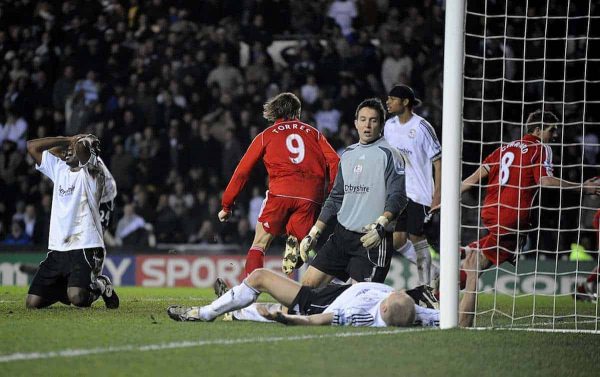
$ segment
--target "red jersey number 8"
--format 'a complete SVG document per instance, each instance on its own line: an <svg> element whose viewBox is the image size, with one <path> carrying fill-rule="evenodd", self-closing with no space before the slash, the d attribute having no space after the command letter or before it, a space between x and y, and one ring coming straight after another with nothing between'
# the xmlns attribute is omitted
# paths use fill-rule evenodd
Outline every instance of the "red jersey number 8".
<svg viewBox="0 0 600 377"><path fill-rule="evenodd" d="M286 146L291 155L289 158L293 164L300 164L304 160L305 154L305 146L303 140L301 136L297 134L290 134L286 139Z"/></svg>
<svg viewBox="0 0 600 377"><path fill-rule="evenodd" d="M510 171L509 169L513 162L515 157L513 153L511 152L507 152L501 157L500 176L500 183L501 185L505 185L508 181L510 176Z"/></svg>

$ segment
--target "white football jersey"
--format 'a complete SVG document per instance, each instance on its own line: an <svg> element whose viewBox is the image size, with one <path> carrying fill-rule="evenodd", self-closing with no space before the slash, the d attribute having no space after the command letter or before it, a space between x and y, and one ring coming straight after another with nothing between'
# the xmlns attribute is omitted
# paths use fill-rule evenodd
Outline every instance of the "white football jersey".
<svg viewBox="0 0 600 377"><path fill-rule="evenodd" d="M406 191L407 195L412 201L429 207L432 202L434 187L432 165L433 162L441 157L441 146L433 128L425 119L414 113L410 120L404 124L400 123L398 115L387 120L384 127L384 136L391 145L399 149L405 158Z"/></svg>
<svg viewBox="0 0 600 377"><path fill-rule="evenodd" d="M95 155L91 157L89 162L78 171L72 172L66 162L44 150L40 164L35 168L51 179L54 183L48 246L50 250L64 251L87 248L104 247L98 206L102 195L104 184L104 173L99 173L95 178L90 174L89 169L99 169Z"/></svg>
<svg viewBox="0 0 600 377"><path fill-rule="evenodd" d="M386 327L387 325L383 320L380 311L381 302L388 297L394 289L382 283L361 282L353 285L347 289L331 303L324 313L333 313L332 325L345 326L357 326Z"/></svg>

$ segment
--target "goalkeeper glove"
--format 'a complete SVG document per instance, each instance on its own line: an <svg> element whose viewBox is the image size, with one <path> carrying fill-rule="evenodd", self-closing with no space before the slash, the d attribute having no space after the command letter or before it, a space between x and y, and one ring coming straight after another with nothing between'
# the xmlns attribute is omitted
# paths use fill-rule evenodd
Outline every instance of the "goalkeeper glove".
<svg viewBox="0 0 600 377"><path fill-rule="evenodd" d="M360 239L364 248L369 249L374 248L380 245L381 241L385 234L385 227L389 221L386 216L380 216L375 223L369 224L362 229L367 232Z"/></svg>
<svg viewBox="0 0 600 377"><path fill-rule="evenodd" d="M308 261L308 253L315 245L317 240L321 233L321 230L317 226L313 226L310 231L308 235L304 237L300 244L299 252L300 250L300 256L303 261Z"/></svg>

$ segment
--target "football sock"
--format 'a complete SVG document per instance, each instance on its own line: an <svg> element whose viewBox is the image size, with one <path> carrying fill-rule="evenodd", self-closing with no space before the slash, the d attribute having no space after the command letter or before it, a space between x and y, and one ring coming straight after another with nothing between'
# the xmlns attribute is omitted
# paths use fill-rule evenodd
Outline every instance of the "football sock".
<svg viewBox="0 0 600 377"><path fill-rule="evenodd" d="M246 277L253 271L264 266L264 249L257 246L252 246L249 250L247 254L245 266Z"/></svg>
<svg viewBox="0 0 600 377"><path fill-rule="evenodd" d="M415 249L412 242L408 239L407 241L404 245L397 249L395 250L399 253L413 264L417 264L417 258L416 254Z"/></svg>
<svg viewBox="0 0 600 377"><path fill-rule="evenodd" d="M431 256L427 240L421 240L414 244L414 248L416 253L419 284L424 284L429 285L430 283Z"/></svg>
<svg viewBox="0 0 600 377"><path fill-rule="evenodd" d="M460 288L461 290L465 288L466 286L467 275L465 271L462 269L460 269Z"/></svg>
<svg viewBox="0 0 600 377"><path fill-rule="evenodd" d="M210 304L199 309L199 318L204 321L209 321L214 319L220 315L234 310L243 308L256 301L260 292L246 284L245 279L241 284L234 287Z"/></svg>
<svg viewBox="0 0 600 377"><path fill-rule="evenodd" d="M586 282L593 283L595 283L598 279L598 267L596 267L590 274L586 280Z"/></svg>

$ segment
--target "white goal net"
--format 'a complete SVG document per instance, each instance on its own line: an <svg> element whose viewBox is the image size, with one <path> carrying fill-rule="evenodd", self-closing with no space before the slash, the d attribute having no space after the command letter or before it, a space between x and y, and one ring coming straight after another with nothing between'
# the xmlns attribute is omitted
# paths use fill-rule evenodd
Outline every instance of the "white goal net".
<svg viewBox="0 0 600 377"><path fill-rule="evenodd" d="M537 110L552 111L560 121L558 137L550 142L555 177L580 183L600 173L600 2L588 0L467 0L465 8L463 93L462 178L467 177L478 168L486 157L498 147L522 138L526 133L525 122L529 114ZM520 226L519 235L526 241L518 247L504 250L514 254L514 264L506 262L491 267L482 274L477 285L474 318L474 327L501 327L556 330L598 331L600 327L596 284L588 279L598 265L598 232L593 226L593 219L600 206L600 196L584 195L577 189L541 188L530 209L531 226ZM483 180L481 184L462 195L460 243L464 246L485 236L486 230L479 214L490 182ZM577 283L587 282L578 288L585 289L577 298Z"/></svg>

